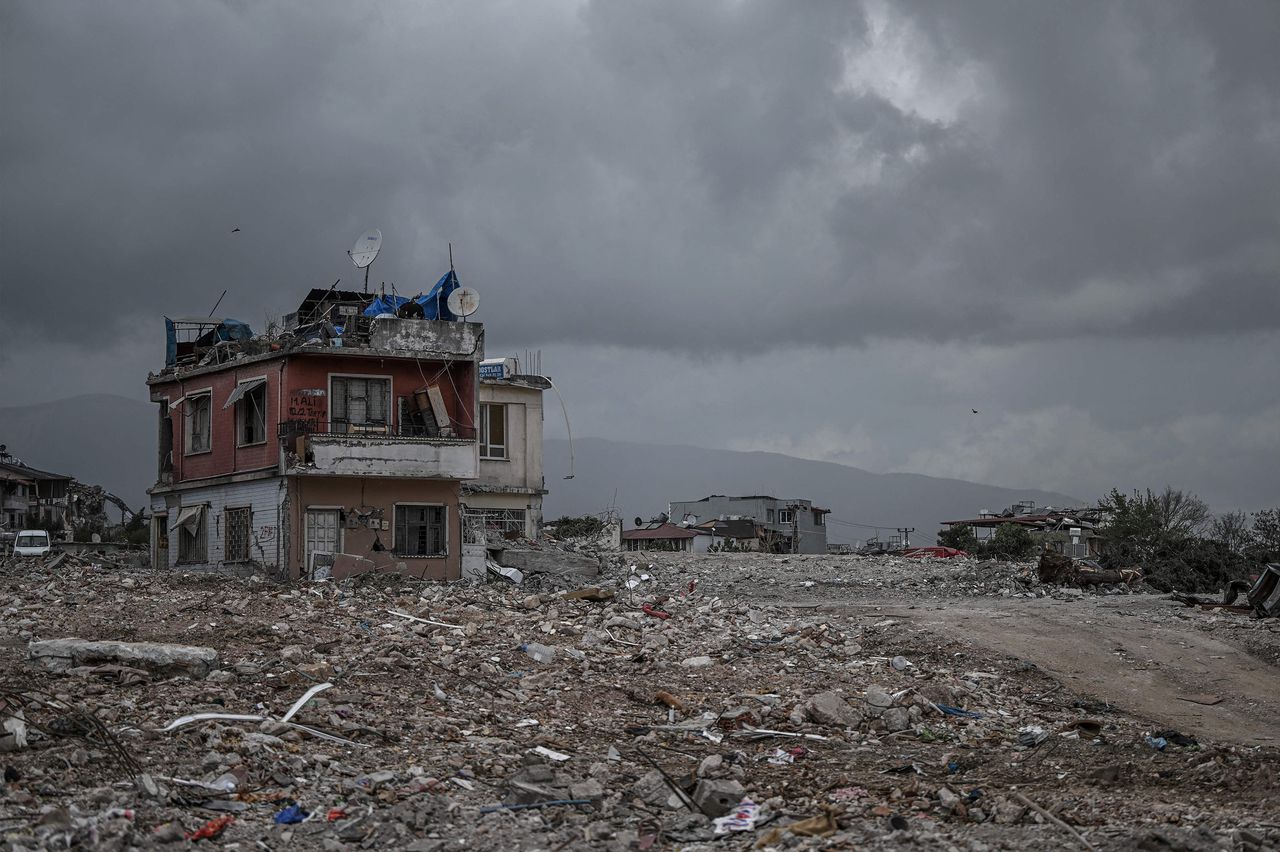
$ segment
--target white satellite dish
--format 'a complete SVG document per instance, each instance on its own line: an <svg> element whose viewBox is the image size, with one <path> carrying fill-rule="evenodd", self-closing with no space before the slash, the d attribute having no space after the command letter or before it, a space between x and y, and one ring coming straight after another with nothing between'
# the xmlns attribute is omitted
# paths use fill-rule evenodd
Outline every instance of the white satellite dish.
<svg viewBox="0 0 1280 852"><path fill-rule="evenodd" d="M374 261L381 247L382 236L379 229L371 229L358 238L353 249L349 254L356 268L367 268Z"/></svg>
<svg viewBox="0 0 1280 852"><path fill-rule="evenodd" d="M476 290L465 287L459 287L450 294L447 301L447 306L450 312L457 316L466 317L476 312L479 305L479 295Z"/></svg>

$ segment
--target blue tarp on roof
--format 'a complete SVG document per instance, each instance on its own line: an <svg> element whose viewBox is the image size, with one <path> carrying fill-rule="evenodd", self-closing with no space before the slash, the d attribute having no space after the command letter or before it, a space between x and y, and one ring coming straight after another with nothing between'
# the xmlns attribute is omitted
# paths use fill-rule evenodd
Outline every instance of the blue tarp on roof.
<svg viewBox="0 0 1280 852"><path fill-rule="evenodd" d="M420 296L416 301L423 306L425 319L436 319L448 321L455 321L459 318L448 309L447 302L449 295L460 286L455 271L451 269L440 278L431 291L424 296Z"/></svg>
<svg viewBox="0 0 1280 852"><path fill-rule="evenodd" d="M395 315L401 306L410 301L407 297L391 295L384 295L375 298L371 304L363 310L363 315L369 317L373 317L383 314L390 314Z"/></svg>
<svg viewBox="0 0 1280 852"><path fill-rule="evenodd" d="M455 272L451 270L442 276L427 294L412 299L424 308L424 319L433 320L455 321L459 318L448 309L447 302L449 295L460 286ZM385 313L396 314L400 307L411 300L405 297L390 295L383 295L376 298L363 312L363 316L372 317Z"/></svg>

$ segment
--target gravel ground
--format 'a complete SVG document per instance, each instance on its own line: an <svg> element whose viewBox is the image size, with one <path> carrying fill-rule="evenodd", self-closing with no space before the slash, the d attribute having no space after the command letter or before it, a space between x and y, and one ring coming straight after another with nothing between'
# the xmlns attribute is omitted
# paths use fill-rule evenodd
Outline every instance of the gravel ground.
<svg viewBox="0 0 1280 852"><path fill-rule="evenodd" d="M561 590L420 583L387 577L287 586L254 579L0 564L0 690L6 718L25 717L25 747L0 739L7 782L0 798L0 849L141 848L195 844L244 849L742 849L759 848L1084 849L1259 849L1280 847L1278 747L1196 737L1194 744L1080 690L1036 664L911 617L923 599L994 611L1026 596L1078 604L1080 595L1038 587L1024 565L846 557L682 556L607 559L595 600L566 600ZM152 669L146 662L80 665L55 673L29 658L29 642L64 637L209 647L218 653L212 672L195 678ZM714 818L743 799L759 806L750 830L716 834ZM249 721L199 721L162 731L182 715L212 712L267 717ZM324 685L289 721L282 718L300 695ZM1261 658L1275 649L1259 627L1255 632ZM220 819L212 839L183 839Z"/></svg>

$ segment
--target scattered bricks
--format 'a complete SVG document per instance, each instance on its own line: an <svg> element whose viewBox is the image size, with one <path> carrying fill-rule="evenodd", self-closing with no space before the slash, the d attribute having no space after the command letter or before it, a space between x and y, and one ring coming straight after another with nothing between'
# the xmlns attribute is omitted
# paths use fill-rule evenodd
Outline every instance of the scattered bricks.
<svg viewBox="0 0 1280 852"><path fill-rule="evenodd" d="M101 663L118 663L167 675L185 675L195 678L202 678L212 671L217 660L217 652L211 648L170 644L93 641L74 638L30 642L28 648L29 658L51 672L62 673L73 667Z"/></svg>

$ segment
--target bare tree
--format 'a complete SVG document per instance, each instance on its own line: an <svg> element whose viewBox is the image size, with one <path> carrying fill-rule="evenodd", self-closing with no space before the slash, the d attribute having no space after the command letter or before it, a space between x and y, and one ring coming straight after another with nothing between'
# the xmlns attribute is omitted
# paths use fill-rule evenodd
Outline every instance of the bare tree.
<svg viewBox="0 0 1280 852"><path fill-rule="evenodd" d="M1167 486L1163 493L1154 495L1148 490L1147 498L1160 529L1168 535L1179 537L1192 537L1200 535L1210 523L1211 513L1206 503L1195 495Z"/></svg>
<svg viewBox="0 0 1280 852"><path fill-rule="evenodd" d="M1209 537L1222 543L1235 553L1241 553L1253 543L1255 539L1254 533L1250 526L1246 513L1242 511L1234 511L1222 514L1213 520L1209 532Z"/></svg>

